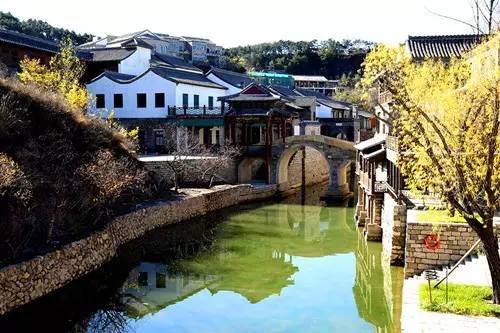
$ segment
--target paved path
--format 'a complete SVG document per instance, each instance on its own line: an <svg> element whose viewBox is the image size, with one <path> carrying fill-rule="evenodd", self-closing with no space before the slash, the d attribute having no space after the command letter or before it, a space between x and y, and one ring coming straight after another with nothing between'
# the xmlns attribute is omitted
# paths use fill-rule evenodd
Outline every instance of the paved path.
<svg viewBox="0 0 500 333"><path fill-rule="evenodd" d="M401 322L403 333L439 333L443 332L458 333L473 333L477 332L492 333L500 332L500 319L492 317L477 317L424 311L420 308L419 301L419 286L426 281L423 277L418 276L405 280L403 290L403 305ZM485 256L480 256L479 258L459 267L450 277L450 283L458 283L478 285L491 285L487 263Z"/></svg>

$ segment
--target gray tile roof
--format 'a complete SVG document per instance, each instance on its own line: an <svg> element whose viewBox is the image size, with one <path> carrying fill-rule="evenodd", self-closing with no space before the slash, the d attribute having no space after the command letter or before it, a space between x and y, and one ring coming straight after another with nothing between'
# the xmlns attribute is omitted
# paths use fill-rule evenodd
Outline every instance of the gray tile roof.
<svg viewBox="0 0 500 333"><path fill-rule="evenodd" d="M162 67L154 67L150 69L156 74L164 78L172 81L177 83L181 83L201 86L220 89L228 89L207 79L202 72L197 73L190 71L181 70L177 70L172 68Z"/></svg>
<svg viewBox="0 0 500 333"><path fill-rule="evenodd" d="M449 35L445 36L408 36L407 46L412 57L417 60L421 60L430 58L435 59L442 59L446 60L452 57L460 57L474 48L480 43L485 40L485 35Z"/></svg>
<svg viewBox="0 0 500 333"><path fill-rule="evenodd" d="M110 71L105 71L104 74L104 76L116 81L129 81L135 78L137 76L133 75L126 74Z"/></svg>
<svg viewBox="0 0 500 333"><path fill-rule="evenodd" d="M102 48L100 49L92 49L84 50L88 53L92 54L92 57L90 61L95 62L119 61L123 60L135 52L135 49L115 48Z"/></svg>
<svg viewBox="0 0 500 333"><path fill-rule="evenodd" d="M334 100L327 96L319 92L314 91L312 90L299 88L295 88L294 91L298 92L301 95L305 96L316 97L317 98L317 102L333 109L342 110L350 110L352 106L352 104L350 103L338 101Z"/></svg>
<svg viewBox="0 0 500 333"><path fill-rule="evenodd" d="M276 85L272 85L268 88L272 91L278 94L288 98L292 98L301 96L296 92L288 87Z"/></svg>
<svg viewBox="0 0 500 333"><path fill-rule="evenodd" d="M223 81L235 87L243 88L247 86L255 81L246 74L234 72L213 67L206 75L212 74L216 76Z"/></svg>
<svg viewBox="0 0 500 333"><path fill-rule="evenodd" d="M152 66L166 66L184 69L202 72L201 69L198 68L189 63L183 59L178 57L163 54L159 53L155 53L152 57L151 62Z"/></svg>
<svg viewBox="0 0 500 333"><path fill-rule="evenodd" d="M55 54L59 52L59 48L58 44L52 41L28 35L21 33L3 29L0 29L0 41L3 42L13 44L47 52Z"/></svg>

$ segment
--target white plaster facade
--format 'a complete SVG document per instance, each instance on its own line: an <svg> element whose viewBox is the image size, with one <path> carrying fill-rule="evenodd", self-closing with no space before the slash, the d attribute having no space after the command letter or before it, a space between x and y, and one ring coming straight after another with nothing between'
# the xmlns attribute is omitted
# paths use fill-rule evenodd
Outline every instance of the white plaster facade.
<svg viewBox="0 0 500 333"><path fill-rule="evenodd" d="M142 47L137 47L135 52L126 58L121 61L118 65L118 71L121 73L133 75L138 75L144 72L149 69L150 65L151 53L152 51L150 49Z"/></svg>
<svg viewBox="0 0 500 333"><path fill-rule="evenodd" d="M168 107L179 107L183 106L183 95L188 94L188 107L194 107L194 96L199 95L199 107L203 109L203 106L209 107L209 98L213 97L214 108L218 107L217 102L217 98L226 94L228 90L174 82L158 75L151 70L149 70L142 74L131 80L123 81L116 81L104 75L88 84L87 89L94 98L98 94L104 94L104 108L97 108L94 102L89 108L89 112L106 117L111 110L115 111L114 118L166 118L168 113ZM155 93L163 93L165 97L165 107L155 107ZM137 105L137 94L146 93L146 107L140 109ZM114 94L123 94L123 107L119 108L115 107L114 102Z"/></svg>

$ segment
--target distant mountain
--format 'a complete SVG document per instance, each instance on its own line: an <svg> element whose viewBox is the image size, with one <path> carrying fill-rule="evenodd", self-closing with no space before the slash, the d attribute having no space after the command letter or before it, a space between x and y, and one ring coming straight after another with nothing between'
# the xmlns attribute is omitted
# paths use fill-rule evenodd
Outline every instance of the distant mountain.
<svg viewBox="0 0 500 333"><path fill-rule="evenodd" d="M74 45L78 45L92 40L92 34L78 34L73 31L61 28L57 28L44 21L40 20L29 19L24 21L22 21L10 13L0 12L0 29L5 29L22 33L37 37L48 39L58 43L68 36L71 39Z"/></svg>
<svg viewBox="0 0 500 333"><path fill-rule="evenodd" d="M237 71L252 70L269 70L282 71L290 74L305 75L323 75L330 79L337 79L344 75L351 76L355 75L359 70L367 52L374 47L375 43L361 40L349 40L337 41L331 39L324 41L283 41L231 48L226 50L226 68Z"/></svg>

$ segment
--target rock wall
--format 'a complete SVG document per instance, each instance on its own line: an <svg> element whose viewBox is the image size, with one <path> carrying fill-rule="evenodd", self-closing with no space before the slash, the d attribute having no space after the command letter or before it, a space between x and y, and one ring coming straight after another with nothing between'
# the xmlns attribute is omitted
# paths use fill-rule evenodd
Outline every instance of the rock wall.
<svg viewBox="0 0 500 333"><path fill-rule="evenodd" d="M428 268L437 268L456 263L471 247L478 239L478 237L471 227L464 223L441 223L437 224L417 222L408 222L406 236L405 273L405 279L421 273ZM433 232L433 226L439 225L438 233L441 241L441 245L439 249L435 251L428 250L424 244L424 238L429 234ZM496 223L495 228L498 236L500 230L500 225Z"/></svg>
<svg viewBox="0 0 500 333"><path fill-rule="evenodd" d="M8 266L0 270L0 315L19 307L60 288L74 280L79 278L95 270L112 259L123 244L135 239L156 228L186 220L241 203L265 199L273 196L276 192L276 186L266 186L255 188L249 185L230 186L226 185L216 187L212 190L192 190L184 197L174 201L160 202L141 207L135 211L117 218L102 231L94 234L87 238L69 244L58 250L19 264Z"/></svg>
<svg viewBox="0 0 500 333"><path fill-rule="evenodd" d="M172 184L173 173L166 162L161 159L165 156L159 156L155 157L145 157L140 159L145 165L148 170L152 171L170 184ZM216 183L221 181L224 183L235 184L238 182L237 175L237 166L236 161L230 161L228 165L218 172L219 178L215 179ZM188 172L180 177L183 184L200 186L205 185L200 182L200 172ZM195 164L200 162L196 159L189 162Z"/></svg>
<svg viewBox="0 0 500 333"><path fill-rule="evenodd" d="M399 205L389 193L384 193L382 220L382 240L384 252L386 254L390 257L390 261L392 265L403 266L405 257L406 236L406 232L407 210L405 205Z"/></svg>

